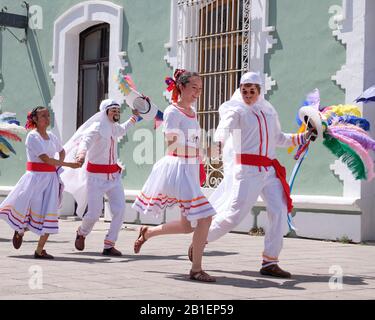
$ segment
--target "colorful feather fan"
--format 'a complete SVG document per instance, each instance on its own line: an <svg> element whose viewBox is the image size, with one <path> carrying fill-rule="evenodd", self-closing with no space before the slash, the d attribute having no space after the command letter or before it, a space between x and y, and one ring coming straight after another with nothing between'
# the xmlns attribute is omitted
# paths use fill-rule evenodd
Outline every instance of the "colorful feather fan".
<svg viewBox="0 0 375 320"><path fill-rule="evenodd" d="M350 105L337 105L324 108L320 113L323 126L325 129L323 145L327 147L333 154L342 160L352 172L355 179L362 179L370 181L375 177L374 168L374 162L369 152L371 150L375 151L375 140L370 137L366 131L370 131L370 124L367 120L363 118L360 110L358 106Z"/></svg>
<svg viewBox="0 0 375 320"><path fill-rule="evenodd" d="M369 181L375 177L374 168L374 162L370 154L370 150L375 151L375 140L370 137L368 133L370 129L370 122L363 118L360 108L355 105L335 105L324 107L320 107L320 99L319 90L316 89L307 95L302 107L311 107L307 113L315 114L320 124L323 131L323 145L329 149L334 155L342 160L352 172L355 179L366 179ZM307 130L303 126L302 119L300 119L301 126L299 132ZM300 155L298 150L295 158ZM288 152L292 152L292 147Z"/></svg>
<svg viewBox="0 0 375 320"><path fill-rule="evenodd" d="M22 140L19 135L27 133L25 129L18 124L21 124L17 120L14 113L5 112L5 113L0 114L0 158L5 159L10 157L10 153L16 154L16 151L8 140L16 141L18 142Z"/></svg>

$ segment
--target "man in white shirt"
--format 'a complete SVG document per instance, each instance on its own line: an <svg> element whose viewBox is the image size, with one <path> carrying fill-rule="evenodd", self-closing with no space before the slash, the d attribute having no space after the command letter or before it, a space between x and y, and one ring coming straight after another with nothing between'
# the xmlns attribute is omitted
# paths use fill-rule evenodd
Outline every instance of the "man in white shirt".
<svg viewBox="0 0 375 320"><path fill-rule="evenodd" d="M287 134L282 132L277 113L273 106L261 97L261 78L257 73L249 72L241 77L240 86L231 99L219 107L220 121L214 139L224 145L224 180L209 199L217 213L212 222L207 239L208 242L215 241L230 231L242 221L256 202L260 194L266 203L269 222L269 227L266 233L260 274L284 278L290 278L291 274L278 266L279 256L282 249L284 226L287 220L287 214L293 209L289 186L286 181L286 171L276 159L276 147L286 147L302 145L309 139L312 133L310 131L298 134ZM189 258L192 254L192 248L189 248Z"/></svg>
<svg viewBox="0 0 375 320"><path fill-rule="evenodd" d="M75 244L76 249L82 251L85 246L85 239L89 234L100 217L102 212L104 194L108 197L108 200L113 217L107 234L104 241L104 246L103 255L118 256L122 255L120 251L115 248L115 243L124 220L125 210L125 199L124 190L121 181L121 173L122 169L117 163L117 139L126 134L129 129L132 128L137 121L138 112L133 110L133 116L125 122L121 124L118 123L120 119L120 105L115 100L107 99L102 101L99 112L83 124L67 144L68 153L70 149L74 150L77 161L83 164L81 174L72 179L69 172L63 175L66 191L71 192L77 201L78 207L77 211L84 211L87 202L88 209L77 232Z"/></svg>

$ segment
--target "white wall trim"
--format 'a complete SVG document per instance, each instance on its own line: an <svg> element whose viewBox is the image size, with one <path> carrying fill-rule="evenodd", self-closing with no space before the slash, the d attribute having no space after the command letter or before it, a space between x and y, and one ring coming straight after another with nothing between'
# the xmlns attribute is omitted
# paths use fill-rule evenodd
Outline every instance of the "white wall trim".
<svg viewBox="0 0 375 320"><path fill-rule="evenodd" d="M269 26L268 22L269 12L269 0L251 0L251 39L250 43L251 47L250 54L250 70L263 74L264 94L272 91L272 87L276 85L276 81L269 75L264 72L265 61L265 57L278 41L277 39L270 34L276 30L276 26Z"/></svg>
<svg viewBox="0 0 375 320"><path fill-rule="evenodd" d="M78 90L77 84L78 80L79 38L80 32L94 25L101 23L108 23L110 27L109 79L109 96L118 100L122 103L124 99L115 82L114 77L119 69L123 69L126 65L123 59L127 55L122 51L123 29L123 8L108 1L87 1L75 5L57 19L54 24L53 54L53 58L50 64L52 70L50 74L55 84L55 94L51 102L52 108L55 114L55 125L54 130L61 138L64 143L72 136L76 129L77 102Z"/></svg>
<svg viewBox="0 0 375 320"><path fill-rule="evenodd" d="M251 72L252 71L260 72L263 78L265 94L271 90L276 85L276 81L269 75L264 72L264 63L265 55L269 53L273 46L277 43L277 39L270 34L275 31L275 26L268 26L268 6L269 0L251 0L250 19L251 21L250 26L251 30L250 35L250 59L249 63ZM183 38L183 34L177 34L185 31L184 28L181 24L183 20L183 13L178 11L177 0L171 0L170 34L169 42L165 44L167 52L164 58L168 66L170 66L173 70L179 67L179 61L183 61L182 52L178 52L177 42L179 37ZM169 92L165 91L164 95L169 101L171 95ZM179 13L181 16L177 17Z"/></svg>
<svg viewBox="0 0 375 320"><path fill-rule="evenodd" d="M341 8L333 18L336 23L332 33L336 39L346 46L346 62L331 78L336 84L346 92L345 103L354 105L354 101L363 90L364 84L364 59L365 13L365 0L342 0L342 4ZM333 163L330 168L343 182L343 197L347 196L360 197L361 191L361 186L360 182L355 180L353 176L340 160Z"/></svg>

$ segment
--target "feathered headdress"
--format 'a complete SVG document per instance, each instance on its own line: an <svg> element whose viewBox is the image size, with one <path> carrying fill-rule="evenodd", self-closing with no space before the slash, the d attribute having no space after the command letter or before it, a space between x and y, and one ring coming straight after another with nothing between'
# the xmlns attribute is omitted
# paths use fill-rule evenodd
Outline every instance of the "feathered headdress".
<svg viewBox="0 0 375 320"><path fill-rule="evenodd" d="M9 158L10 153L16 154L16 151L8 140L16 141L18 142L22 140L19 135L27 133L26 131L20 124L17 120L14 113L5 112L5 113L0 114L0 158Z"/></svg>

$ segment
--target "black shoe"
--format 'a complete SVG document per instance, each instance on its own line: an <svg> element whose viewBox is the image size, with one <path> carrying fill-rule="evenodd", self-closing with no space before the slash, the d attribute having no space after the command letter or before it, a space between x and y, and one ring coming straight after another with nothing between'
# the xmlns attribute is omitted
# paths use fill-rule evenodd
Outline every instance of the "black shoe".
<svg viewBox="0 0 375 320"><path fill-rule="evenodd" d="M261 268L260 272L262 275L271 276L281 278L291 278L291 273L288 272L281 269L277 264L274 264L269 266Z"/></svg>
<svg viewBox="0 0 375 320"><path fill-rule="evenodd" d="M122 256L122 253L118 250L113 247L105 249L104 248L102 253L103 255L112 256Z"/></svg>

